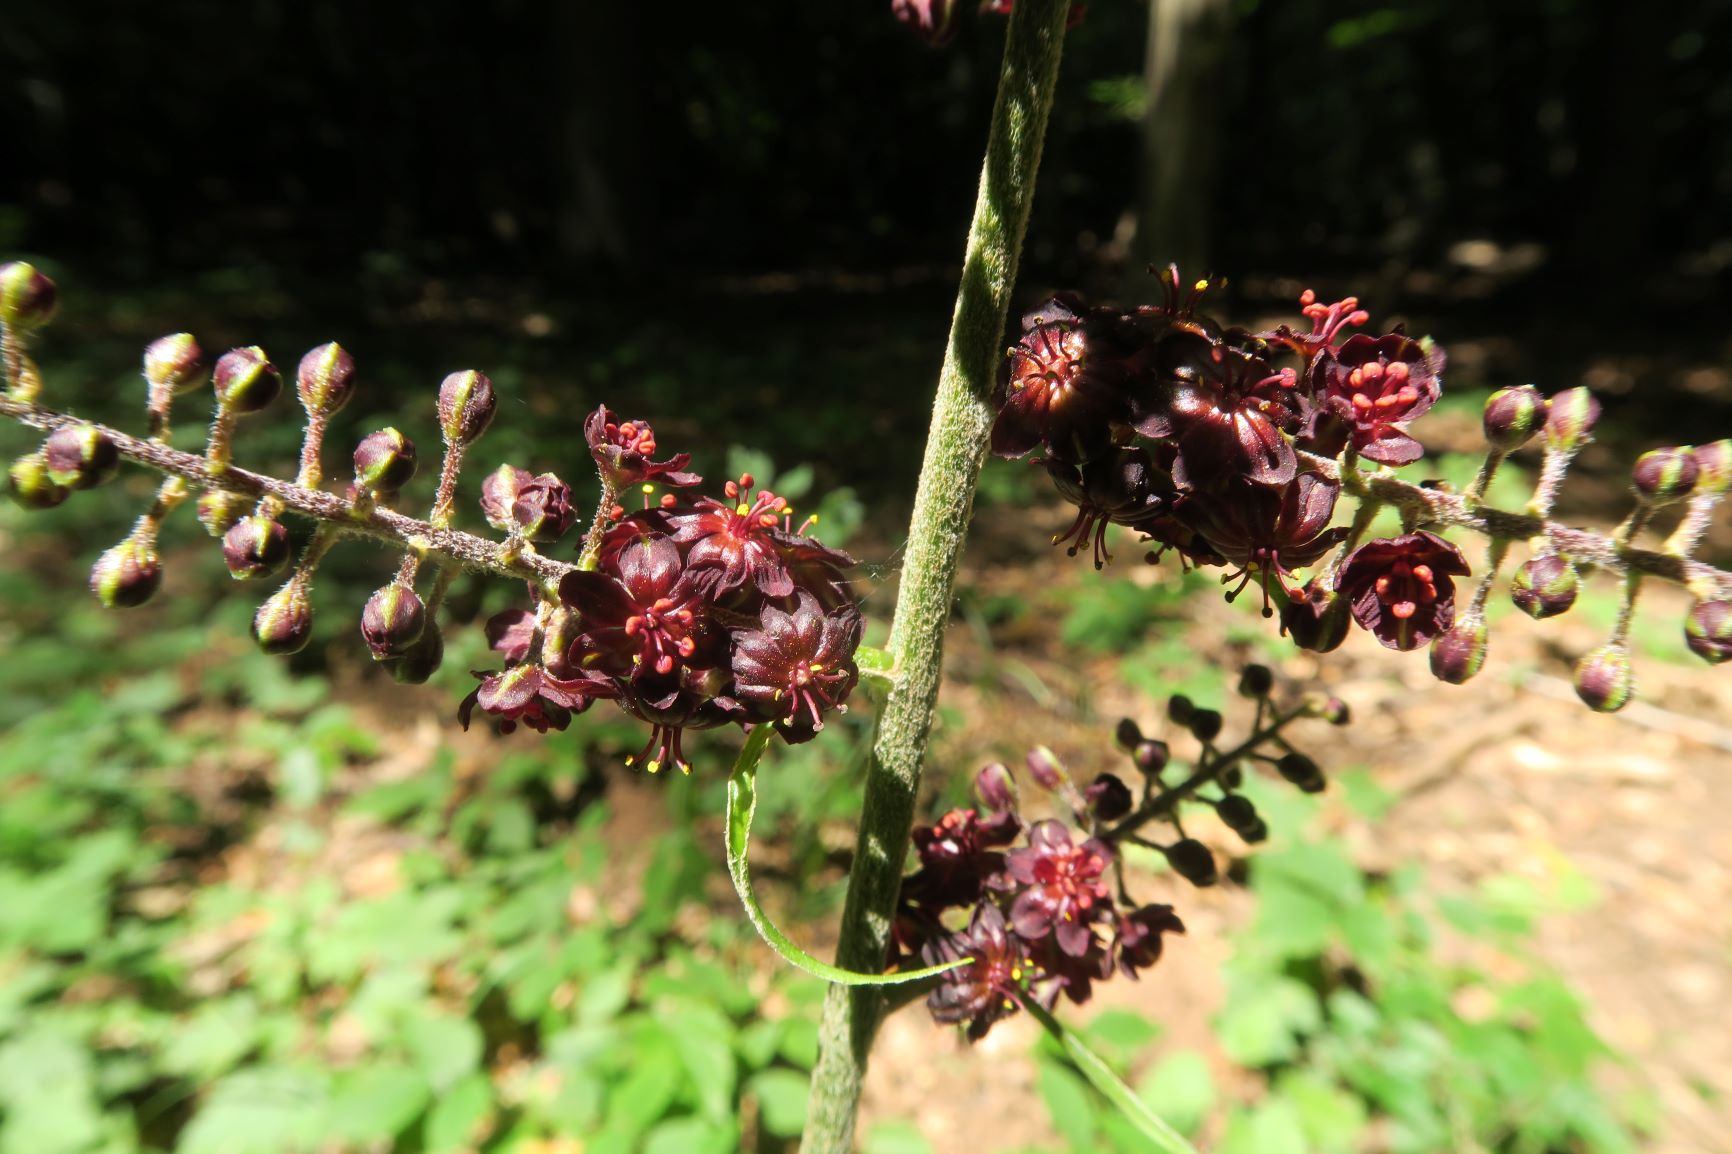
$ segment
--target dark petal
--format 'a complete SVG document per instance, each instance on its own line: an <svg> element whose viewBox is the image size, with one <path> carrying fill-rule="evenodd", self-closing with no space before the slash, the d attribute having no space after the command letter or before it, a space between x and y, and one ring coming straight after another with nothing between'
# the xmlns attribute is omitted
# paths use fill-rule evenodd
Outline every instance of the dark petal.
<svg viewBox="0 0 1732 1154"><path fill-rule="evenodd" d="M576 570L566 574L561 580L559 593L562 603L577 610L585 622L603 626L619 626L638 609L627 591L618 581L599 572Z"/></svg>
<svg viewBox="0 0 1732 1154"><path fill-rule="evenodd" d="M520 666L487 678L479 688L478 702L485 711L496 713L509 713L524 709L538 694L541 686L540 668L533 666Z"/></svg>
<svg viewBox="0 0 1732 1154"><path fill-rule="evenodd" d="M621 550L616 561L619 581L641 606L669 594L680 575L682 566L679 548L669 537L645 535Z"/></svg>
<svg viewBox="0 0 1732 1154"><path fill-rule="evenodd" d="M501 654L507 663L516 664L524 659L534 638L535 626L535 615L526 609L508 609L492 616L485 625L485 632L490 648Z"/></svg>
<svg viewBox="0 0 1732 1154"><path fill-rule="evenodd" d="M1367 459L1389 465L1405 465L1419 459L1423 454L1423 446L1401 430L1393 426L1382 426L1376 429L1372 439L1363 441L1356 432L1353 439L1358 453Z"/></svg>
<svg viewBox="0 0 1732 1154"><path fill-rule="evenodd" d="M1241 412L1234 415L1234 432L1240 450L1249 467L1246 475L1252 482L1267 486L1284 485L1297 474L1297 456L1289 438L1263 414Z"/></svg>
<svg viewBox="0 0 1732 1154"><path fill-rule="evenodd" d="M1006 459L1015 459L1023 457L1042 443L1039 428L1013 397L999 412L991 430L991 449L995 456Z"/></svg>
<svg viewBox="0 0 1732 1154"><path fill-rule="evenodd" d="M1020 892L1013 901L1010 913L1011 924L1016 934L1025 940L1032 942L1044 937L1052 926L1052 913L1038 890L1031 889Z"/></svg>
<svg viewBox="0 0 1732 1154"><path fill-rule="evenodd" d="M1086 953L1093 937L1088 925L1080 920L1059 920L1053 924L1055 936L1061 951L1073 957L1080 957Z"/></svg>
<svg viewBox="0 0 1732 1154"><path fill-rule="evenodd" d="M479 694L479 686L477 689L470 692L461 702L458 711L458 718L463 729L467 731L471 723L472 714L477 702Z"/></svg>
<svg viewBox="0 0 1732 1154"><path fill-rule="evenodd" d="M1068 828L1060 821L1048 819L1037 823L1030 829L1029 840L1030 847L1039 850L1062 850L1068 852L1072 847L1072 839Z"/></svg>

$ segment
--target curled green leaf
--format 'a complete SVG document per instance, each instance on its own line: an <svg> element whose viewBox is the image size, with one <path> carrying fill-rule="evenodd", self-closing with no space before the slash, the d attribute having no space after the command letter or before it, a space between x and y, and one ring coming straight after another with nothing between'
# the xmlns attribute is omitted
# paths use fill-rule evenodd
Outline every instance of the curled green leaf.
<svg viewBox="0 0 1732 1154"><path fill-rule="evenodd" d="M760 725L748 736L729 779L726 848L730 875L747 915L765 942L781 957L800 970L834 984L852 986L901 984L917 981L971 962L968 958L923 969L881 974L856 973L830 965L803 951L772 923L759 903L749 875L747 858L750 830L756 806L755 770L774 731L772 726Z"/></svg>

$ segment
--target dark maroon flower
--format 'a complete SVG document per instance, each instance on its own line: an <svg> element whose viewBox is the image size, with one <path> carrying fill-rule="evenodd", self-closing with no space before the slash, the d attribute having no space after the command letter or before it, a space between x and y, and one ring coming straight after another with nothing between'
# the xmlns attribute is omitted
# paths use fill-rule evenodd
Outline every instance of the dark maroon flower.
<svg viewBox="0 0 1732 1154"><path fill-rule="evenodd" d="M1108 822L1115 821L1129 813L1133 806L1133 798L1129 787L1117 776L1109 773L1101 775L1083 791L1090 811L1097 820Z"/></svg>
<svg viewBox="0 0 1732 1154"><path fill-rule="evenodd" d="M640 420L621 420L604 405L589 416L585 424L585 439L599 468L617 490L655 481L670 487L688 487L699 483L702 478L698 474L682 471L690 459L690 453L679 453L659 463L650 459L657 450L655 435L649 424Z"/></svg>
<svg viewBox="0 0 1732 1154"><path fill-rule="evenodd" d="M1030 990L1048 1010L1053 1007L1061 993L1073 1004L1083 1004L1091 997L1093 983L1111 978L1114 968L1113 953L1102 941L1090 934L1081 953L1073 955L1065 952L1052 937L1026 946L1031 963Z"/></svg>
<svg viewBox="0 0 1732 1154"><path fill-rule="evenodd" d="M1346 535L1346 528L1329 528L1339 490L1337 483L1315 474L1301 473L1280 487L1253 484L1247 481L1232 482L1224 492L1200 491L1192 494L1178 506L1179 518L1205 538L1215 552L1239 569L1223 577L1223 583L1239 578L1239 585L1228 594L1229 601L1236 597L1255 574L1261 578L1265 618L1272 615L1268 585L1272 577L1289 598L1297 596L1292 570L1313 564Z"/></svg>
<svg viewBox="0 0 1732 1154"><path fill-rule="evenodd" d="M628 673L633 665L666 677L697 650L702 604L699 590L686 580L678 548L669 537L643 534L618 549L612 569L617 576L591 571L574 571L563 577L560 588L561 601L579 612L598 660L612 665L605 672Z"/></svg>
<svg viewBox="0 0 1732 1154"><path fill-rule="evenodd" d="M1118 970L1133 980L1138 977L1137 970L1151 968L1161 957L1163 946L1163 935L1169 933L1184 934L1186 928L1168 904L1150 904L1118 918L1115 943Z"/></svg>
<svg viewBox="0 0 1732 1154"><path fill-rule="evenodd" d="M1411 339L1399 330L1375 339L1361 333L1348 339L1339 349L1318 359L1313 370L1323 409L1351 426L1350 443L1365 458L1392 466L1409 463L1422 456L1422 447L1406 433L1405 424L1429 411L1441 393L1442 350Z"/></svg>
<svg viewBox="0 0 1732 1154"><path fill-rule="evenodd" d="M527 540L545 543L555 541L571 528L576 516L570 487L552 473L534 475L510 465L503 465L484 480L480 502L486 519L494 528L519 535Z"/></svg>
<svg viewBox="0 0 1732 1154"><path fill-rule="evenodd" d="M1350 556L1336 579L1336 590L1349 601L1354 619L1388 647L1405 651L1424 644L1453 624L1454 588L1451 577L1468 575L1470 569L1457 548L1431 532L1419 531L1396 538L1374 540L1361 546Z"/></svg>
<svg viewBox="0 0 1732 1154"><path fill-rule="evenodd" d="M688 569L710 581L715 594L730 591L751 583L766 597L786 597L794 591L794 582L780 546L790 511L787 501L764 489L751 496L752 477L748 474L725 485L726 503L709 498L699 499L694 510L672 516L674 538L685 550Z"/></svg>
<svg viewBox="0 0 1732 1154"><path fill-rule="evenodd" d="M814 596L802 590L791 613L771 604L762 607L759 627L735 631L732 664L735 681L734 696L758 717L775 722L790 741L804 740L822 729L825 711L844 711L847 698L859 677L853 654L861 641L862 617L852 606L826 613Z"/></svg>
<svg viewBox="0 0 1732 1154"><path fill-rule="evenodd" d="M1007 354L992 400L999 411L991 433L993 453L1004 458L1019 458L1043 444L1049 455L1074 464L1092 460L1111 447L1113 426L1129 422L1138 411L1131 401L1145 370L1146 342L1121 315L1104 309L1086 309L1076 297L1055 297L1023 317L1023 335Z"/></svg>
<svg viewBox="0 0 1732 1154"><path fill-rule="evenodd" d="M1166 389L1165 402L1135 426L1143 435L1168 440L1177 454L1172 467L1173 482L1181 489L1204 487L1238 476L1262 485L1283 485L1297 473L1297 456L1289 435L1299 430L1308 412L1294 369L1276 370L1258 351L1182 330L1161 341L1159 373Z"/></svg>
<svg viewBox="0 0 1732 1154"><path fill-rule="evenodd" d="M1079 466L1052 457L1043 464L1062 495L1079 509L1071 528L1053 537L1054 545L1069 542L1068 555L1075 556L1085 544L1092 542L1095 568L1100 569L1111 559L1104 540L1108 524L1113 523L1144 531L1155 522L1175 494L1166 476L1155 467L1147 451L1139 447L1111 449L1103 456Z"/></svg>
<svg viewBox="0 0 1732 1154"><path fill-rule="evenodd" d="M1069 829L1055 820L1038 822L1029 832L1029 845L1007 855L1007 872L1024 887L1016 896L1009 911L1018 936L1034 942L1052 930L1062 951L1075 957L1084 954L1092 937L1090 924L1111 907L1108 886L1100 878L1113 859L1113 850L1103 842L1091 838L1079 846L1073 845Z"/></svg>
<svg viewBox="0 0 1732 1154"><path fill-rule="evenodd" d="M502 611L489 618L484 627L485 635L491 649L499 653L508 665L516 665L526 660L535 641L536 629L536 614L530 610L514 608Z"/></svg>
<svg viewBox="0 0 1732 1154"><path fill-rule="evenodd" d="M628 713L651 724L651 735L639 753L626 759L627 766L644 768L653 775L669 764L688 774L692 765L683 752L683 732L711 728L733 721L747 721L733 699L721 694L726 682L725 671L712 669L701 673L688 667L680 667L670 676L651 674L635 676L624 685L618 701ZM586 642L581 636L574 645L574 651Z"/></svg>
<svg viewBox="0 0 1732 1154"><path fill-rule="evenodd" d="M1005 856L1000 850L1013 841L1022 828L1020 819L1006 810L983 818L974 809L954 809L944 814L935 825L915 827L912 836L922 867L903 882L903 902L918 904L933 912L979 903L984 892L1004 870Z"/></svg>
<svg viewBox="0 0 1732 1154"><path fill-rule="evenodd" d="M1314 290L1306 289L1299 298L1302 314L1311 322L1312 330L1308 333L1300 333L1285 324L1266 336L1303 354L1309 367L1318 356L1335 348L1336 339L1345 328L1362 326L1369 320L1369 314L1359 307L1358 297L1350 296L1329 304L1319 301Z"/></svg>
<svg viewBox="0 0 1732 1154"><path fill-rule="evenodd" d="M460 705L458 715L463 728L468 729L476 706L493 717L496 731L509 735L521 723L544 734L550 729L565 730L573 714L583 712L595 699L615 696L615 690L605 679L587 676L567 680L554 677L537 664L523 664L497 672L477 671L472 674L482 682Z"/></svg>
<svg viewBox="0 0 1732 1154"><path fill-rule="evenodd" d="M1026 956L1018 939L1008 932L1002 912L990 902L978 906L966 930L937 937L922 948L922 961L931 966L970 957L972 963L944 972L926 1001L933 1018L940 1023L966 1023L969 1040L980 1040L994 1023L1016 1011L1026 975Z"/></svg>

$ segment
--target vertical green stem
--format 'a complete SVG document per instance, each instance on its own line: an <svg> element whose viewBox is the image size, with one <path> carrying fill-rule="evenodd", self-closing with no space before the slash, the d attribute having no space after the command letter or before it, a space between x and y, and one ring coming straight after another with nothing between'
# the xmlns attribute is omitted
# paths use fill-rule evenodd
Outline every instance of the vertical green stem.
<svg viewBox="0 0 1732 1154"><path fill-rule="evenodd" d="M909 529L905 564L889 645L900 673L879 718L837 952L837 966L856 972L882 968L914 814L919 777L940 683L943 641L977 481L994 416L988 400L1004 340L1006 322L1061 56L1070 0L1018 0L1011 16L982 176L968 240L965 263ZM851 1149L857 1108L869 1050L884 1007L882 991L834 986L827 995L802 1154L846 1154Z"/></svg>

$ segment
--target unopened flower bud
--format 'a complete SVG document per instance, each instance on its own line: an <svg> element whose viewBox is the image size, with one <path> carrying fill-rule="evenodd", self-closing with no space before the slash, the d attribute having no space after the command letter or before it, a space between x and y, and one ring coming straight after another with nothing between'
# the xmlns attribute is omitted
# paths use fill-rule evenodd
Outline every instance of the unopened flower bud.
<svg viewBox="0 0 1732 1154"><path fill-rule="evenodd" d="M1170 721L1181 726L1189 726L1195 711L1195 705L1189 697L1182 694L1174 694L1169 699L1167 705L1167 714Z"/></svg>
<svg viewBox="0 0 1732 1154"><path fill-rule="evenodd" d="M254 499L248 495L226 490L209 490L199 498L196 508L198 520L203 524L210 536L220 538L254 506Z"/></svg>
<svg viewBox="0 0 1732 1154"><path fill-rule="evenodd" d="M1145 739L1136 720L1127 717L1120 720L1115 729L1115 740L1120 747L1127 751L1132 751Z"/></svg>
<svg viewBox="0 0 1732 1154"><path fill-rule="evenodd" d="M1691 452L1698 467L1697 492L1708 493L1723 493L1732 488L1732 439L1724 439L1707 445L1698 446Z"/></svg>
<svg viewBox="0 0 1732 1154"><path fill-rule="evenodd" d="M1279 615L1282 630L1298 648L1317 653L1328 653L1341 646L1348 635L1351 624L1347 603L1333 594L1315 591L1309 599L1292 599L1282 608Z"/></svg>
<svg viewBox="0 0 1732 1154"><path fill-rule="evenodd" d="M1219 878L1212 852L1201 842L1195 839L1185 838L1166 848L1165 853L1168 863L1176 873L1198 887L1213 886Z"/></svg>
<svg viewBox="0 0 1732 1154"><path fill-rule="evenodd" d="M297 393L303 406L308 412L328 416L342 409L354 394L356 366L353 357L337 343L329 342L307 352L299 363L296 378Z"/></svg>
<svg viewBox="0 0 1732 1154"><path fill-rule="evenodd" d="M552 473L536 475L510 465L503 465L483 481L480 503L488 523L497 529L515 534L532 541L549 542L556 540L572 526L576 516L570 488Z"/></svg>
<svg viewBox="0 0 1732 1154"><path fill-rule="evenodd" d="M1304 702L1304 708L1307 715L1323 720L1330 724L1338 727L1348 725L1351 719L1351 711L1347 703L1337 697L1318 694L1308 695Z"/></svg>
<svg viewBox="0 0 1732 1154"><path fill-rule="evenodd" d="M12 330L25 331L47 324L53 317L57 308L57 289L54 282L31 265L24 262L11 262L0 266L0 325Z"/></svg>
<svg viewBox="0 0 1732 1154"><path fill-rule="evenodd" d="M53 481L49 474L43 452L38 452L16 459L10 466L8 492L14 503L27 510L43 510L55 507L67 500L71 493L70 489Z"/></svg>
<svg viewBox="0 0 1732 1154"><path fill-rule="evenodd" d="M237 580L256 580L270 577L281 571L290 559L291 551L287 529L282 523L272 518L254 515L241 518L224 533L222 549L225 563L232 577Z"/></svg>
<svg viewBox="0 0 1732 1154"><path fill-rule="evenodd" d="M1195 709L1192 713L1187 727L1198 740L1205 743L1211 742L1221 734L1224 723L1223 715L1218 711L1209 709Z"/></svg>
<svg viewBox="0 0 1732 1154"><path fill-rule="evenodd" d="M1483 666L1487 654L1488 630L1483 620L1463 620L1433 640L1430 651L1430 667L1435 677L1449 684L1462 684L1476 676Z"/></svg>
<svg viewBox="0 0 1732 1154"><path fill-rule="evenodd" d="M132 537L105 551L93 567L90 580L91 590L106 608L128 608L142 605L154 595L161 583L161 566L155 548Z"/></svg>
<svg viewBox="0 0 1732 1154"><path fill-rule="evenodd" d="M1546 421L1544 430L1547 451L1573 453L1591 440L1591 432L1601 412L1601 406L1588 389L1577 387L1557 394L1548 401Z"/></svg>
<svg viewBox="0 0 1732 1154"><path fill-rule="evenodd" d="M1246 665L1242 671L1238 686L1238 692L1241 696L1253 699L1266 698L1272 691L1274 684L1274 676L1269 667L1259 664Z"/></svg>
<svg viewBox="0 0 1732 1154"><path fill-rule="evenodd" d="M1510 596L1516 606L1535 619L1544 619L1564 613L1572 607L1578 595L1580 583L1576 567L1568 558L1560 554L1549 554L1531 559L1516 570L1511 583Z"/></svg>
<svg viewBox="0 0 1732 1154"><path fill-rule="evenodd" d="M92 425L60 427L49 436L43 446L43 459L49 478L56 484L79 490L92 488L113 477L119 466L120 456L117 447L106 435Z"/></svg>
<svg viewBox="0 0 1732 1154"><path fill-rule="evenodd" d="M435 622L428 619L419 638L396 657L388 660L386 664L395 680L403 684L421 684L426 682L441 665L444 653L442 634Z"/></svg>
<svg viewBox="0 0 1732 1154"><path fill-rule="evenodd" d="M1004 763L994 762L982 768L974 779L975 794L986 809L994 813L1014 812L1017 807L1018 793L1014 777Z"/></svg>
<svg viewBox="0 0 1732 1154"><path fill-rule="evenodd" d="M1546 403L1541 393L1531 385L1498 389L1486 401L1483 417L1483 428L1486 441L1496 450L1506 453L1519 449L1538 432L1546 418Z"/></svg>
<svg viewBox="0 0 1732 1154"><path fill-rule="evenodd" d="M449 374L441 384L438 397L437 410L442 432L448 443L470 444L487 429L493 419L496 407L496 398L492 384L487 376L473 369Z"/></svg>
<svg viewBox="0 0 1732 1154"><path fill-rule="evenodd" d="M161 337L147 346L144 355L144 376L153 387L167 389L174 393L182 393L201 386L210 374L202 350L191 334L182 333Z"/></svg>
<svg viewBox="0 0 1732 1154"><path fill-rule="evenodd" d="M376 661L403 654L420 637L425 626L426 616L423 602L411 587L400 582L394 582L374 592L365 604L361 619L361 632Z"/></svg>
<svg viewBox="0 0 1732 1154"><path fill-rule="evenodd" d="M1109 822L1115 821L1129 813L1134 803L1130 788L1114 774L1102 774L1083 791L1090 810L1098 820Z"/></svg>
<svg viewBox="0 0 1732 1154"><path fill-rule="evenodd" d="M1166 742L1154 740L1145 740L1138 743L1132 751L1132 759L1139 770L1146 775L1158 775L1166 766L1170 758L1169 748Z"/></svg>
<svg viewBox="0 0 1732 1154"><path fill-rule="evenodd" d="M1658 448L1641 455L1632 467L1632 484L1639 500L1648 505L1660 505L1679 500L1689 495L1696 485L1699 474L1699 465L1691 448Z"/></svg>
<svg viewBox="0 0 1732 1154"><path fill-rule="evenodd" d="M417 469L417 452L414 443L393 426L369 434L362 439L354 452L355 484L359 489L387 494L395 493L412 479Z"/></svg>
<svg viewBox="0 0 1732 1154"><path fill-rule="evenodd" d="M1262 821L1251 801L1240 794L1230 794L1217 803L1217 814L1226 825L1248 842L1262 840L1262 836L1254 838L1246 835L1251 831L1261 830L1266 834Z"/></svg>
<svg viewBox="0 0 1732 1154"><path fill-rule="evenodd" d="M1276 764L1277 773L1305 793L1321 792L1325 787L1325 779L1316 762L1306 755L1296 752L1292 752L1283 756Z"/></svg>
<svg viewBox="0 0 1732 1154"><path fill-rule="evenodd" d="M213 385L219 404L234 413L247 414L261 411L274 401L280 392L282 383L280 375L261 348L254 346L230 350L217 360L213 373Z"/></svg>
<svg viewBox="0 0 1732 1154"><path fill-rule="evenodd" d="M262 604L255 615L251 630L253 638L264 652L275 655L288 655L298 652L307 645L311 637L312 617L310 602L302 582L296 578L292 579Z"/></svg>
<svg viewBox="0 0 1732 1154"><path fill-rule="evenodd" d="M1579 661L1575 670L1575 688L1579 698L1592 709L1598 712L1616 712L1625 706L1633 696L1634 682L1632 669L1626 649L1620 646L1608 645L1590 652Z"/></svg>
<svg viewBox="0 0 1732 1154"><path fill-rule="evenodd" d="M1068 771L1047 746L1038 746L1027 754L1026 765L1031 775L1038 785L1049 791L1056 792L1071 786L1071 781Z"/></svg>
<svg viewBox="0 0 1732 1154"><path fill-rule="evenodd" d="M1732 659L1732 600L1715 599L1696 602L1686 619L1685 628L1686 642L1691 651L1709 663L1717 665Z"/></svg>

